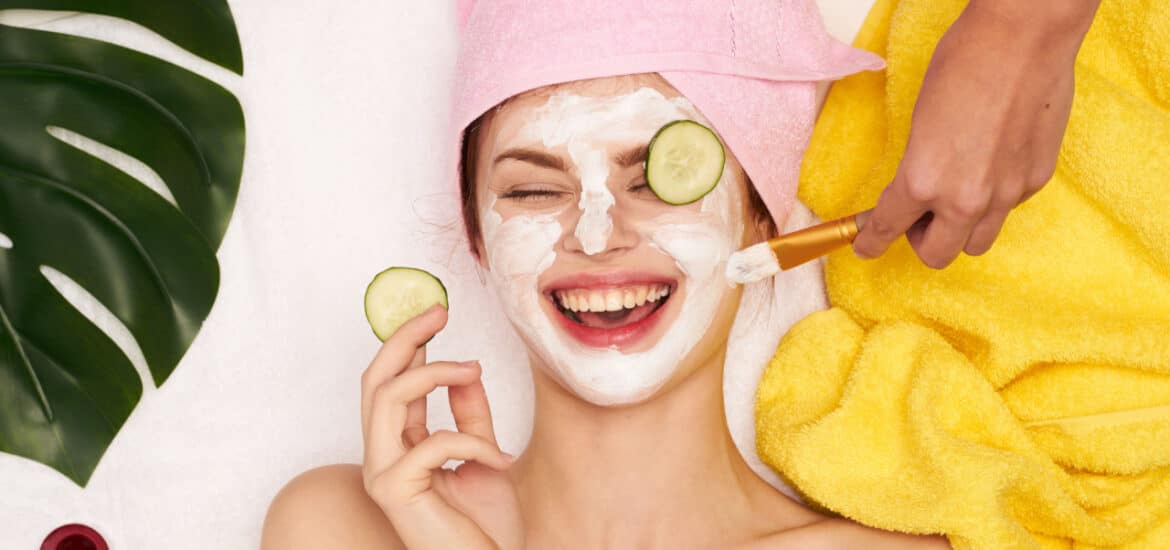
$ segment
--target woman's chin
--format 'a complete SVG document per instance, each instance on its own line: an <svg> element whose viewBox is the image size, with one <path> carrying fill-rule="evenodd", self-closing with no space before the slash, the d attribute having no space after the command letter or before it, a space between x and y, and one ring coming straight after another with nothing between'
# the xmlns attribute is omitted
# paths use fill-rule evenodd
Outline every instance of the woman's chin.
<svg viewBox="0 0 1170 550"><path fill-rule="evenodd" d="M579 399L600 407L613 407L636 406L651 400L658 395L665 384L666 379L648 387L632 388L628 387L612 388L596 387L576 381L558 381L566 391L574 395Z"/></svg>

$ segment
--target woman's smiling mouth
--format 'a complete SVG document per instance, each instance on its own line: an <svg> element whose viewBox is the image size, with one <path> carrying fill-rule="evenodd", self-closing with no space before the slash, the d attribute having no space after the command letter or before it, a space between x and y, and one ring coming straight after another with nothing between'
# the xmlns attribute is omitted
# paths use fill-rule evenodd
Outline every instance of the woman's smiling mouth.
<svg viewBox="0 0 1170 550"><path fill-rule="evenodd" d="M621 288L560 290L553 293L562 314L583 325L595 328L614 328L639 321L647 316L670 296L670 286L663 284L629 286Z"/></svg>
<svg viewBox="0 0 1170 550"><path fill-rule="evenodd" d="M633 345L652 330L665 306L677 289L675 280L658 276L625 272L610 272L599 274L582 274L557 280L546 287L544 294L563 330L582 344L595 347L627 347Z"/></svg>

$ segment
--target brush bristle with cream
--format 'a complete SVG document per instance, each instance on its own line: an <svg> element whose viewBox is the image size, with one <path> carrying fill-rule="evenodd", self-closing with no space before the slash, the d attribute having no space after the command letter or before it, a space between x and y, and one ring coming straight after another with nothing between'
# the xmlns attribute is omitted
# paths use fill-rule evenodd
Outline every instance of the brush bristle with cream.
<svg viewBox="0 0 1170 550"><path fill-rule="evenodd" d="M783 269L789 269L821 256L841 246L851 244L872 210L867 210L856 214L783 235L748 247L733 254L729 257L726 269L726 277L731 283L744 284L758 281L774 275Z"/></svg>
<svg viewBox="0 0 1170 550"><path fill-rule="evenodd" d="M744 284L761 280L774 275L781 270L779 262L769 243L765 241L751 246L732 254L727 261L726 276L731 283Z"/></svg>

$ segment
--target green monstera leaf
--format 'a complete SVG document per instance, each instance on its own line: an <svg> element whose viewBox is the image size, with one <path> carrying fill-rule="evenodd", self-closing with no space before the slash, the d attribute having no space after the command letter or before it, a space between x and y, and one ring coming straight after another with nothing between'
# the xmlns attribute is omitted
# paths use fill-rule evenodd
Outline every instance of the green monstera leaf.
<svg viewBox="0 0 1170 550"><path fill-rule="evenodd" d="M215 253L225 232L237 198L244 153L244 118L238 101L227 91L207 79L156 58L104 42L49 32L0 25L0 233L8 237L0 240L0 451L26 457L54 468L83 487L138 401L143 391L138 373L118 346L65 299L44 275L46 267L70 278L102 303L134 335L156 386L163 384L191 345L216 298L220 274ZM0 9L68 10L116 16L141 24L195 54L242 74L242 59L234 23L225 0L0 0ZM175 204L124 172L54 136L60 128L132 156L154 170L167 185Z"/></svg>

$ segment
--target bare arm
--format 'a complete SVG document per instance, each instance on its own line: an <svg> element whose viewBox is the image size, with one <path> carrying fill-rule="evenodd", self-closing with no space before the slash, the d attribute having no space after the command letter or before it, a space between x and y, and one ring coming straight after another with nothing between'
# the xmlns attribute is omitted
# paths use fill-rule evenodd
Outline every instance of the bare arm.
<svg viewBox="0 0 1170 550"><path fill-rule="evenodd" d="M978 256L990 249L1011 209L1040 190L1053 175L1073 100L1075 58L1096 13L1100 0L972 0L939 42L930 61L915 107L905 154L893 180L882 193L872 215L855 240L854 249L859 257L872 258L882 254L903 233L925 265L940 269L950 264L961 252Z"/></svg>

